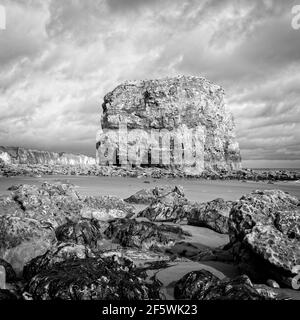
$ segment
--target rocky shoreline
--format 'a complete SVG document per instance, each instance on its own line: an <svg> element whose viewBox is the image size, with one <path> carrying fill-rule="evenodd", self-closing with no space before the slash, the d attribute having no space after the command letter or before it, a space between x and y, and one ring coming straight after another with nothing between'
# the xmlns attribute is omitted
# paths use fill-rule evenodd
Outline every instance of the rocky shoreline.
<svg viewBox="0 0 300 320"><path fill-rule="evenodd" d="M66 300L158 300L167 298L164 284L166 272L174 277L168 281L174 282L171 299L224 300L281 300L300 299L300 290L295 290L296 268L300 263L300 200L279 190L255 191L235 201L226 201L219 199L206 203L192 203L186 197L182 187L165 186L142 190L124 200L108 196L81 196L71 184L55 183L44 183L40 186L26 185L11 186L10 195L0 196L0 264L6 271L6 285L0 289L0 300L43 300L61 299ZM193 226L197 235L210 230L211 235L221 235L225 245L209 247L191 240L193 235L184 228L189 225ZM207 265L219 263L236 272L229 276ZM148 204L147 209L137 212L131 203Z"/></svg>
<svg viewBox="0 0 300 320"><path fill-rule="evenodd" d="M115 166L101 166L97 165L73 166L38 164L5 164L0 160L0 177L28 176L33 177L52 175L95 176L109 176L143 178L151 178L155 179L172 178L200 179L211 180L224 180L255 181L296 181L300 180L300 171L286 170L261 170L243 169L235 171L205 171L201 174L197 175L190 175L179 169L174 168L170 169L151 167L147 168L143 167L128 168Z"/></svg>

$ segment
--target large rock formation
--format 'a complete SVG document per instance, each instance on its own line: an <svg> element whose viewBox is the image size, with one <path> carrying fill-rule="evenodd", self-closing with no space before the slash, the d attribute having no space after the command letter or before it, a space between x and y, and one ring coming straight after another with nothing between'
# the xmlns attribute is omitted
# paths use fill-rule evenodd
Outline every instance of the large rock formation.
<svg viewBox="0 0 300 320"><path fill-rule="evenodd" d="M0 162L2 161L6 164L12 164L43 165L57 165L76 166L80 166L95 165L95 158L80 154L60 153L51 152L47 151L33 150L16 147L4 147L0 146Z"/></svg>
<svg viewBox="0 0 300 320"><path fill-rule="evenodd" d="M223 89L203 78L195 77L180 76L174 78L129 82L120 85L105 96L103 106L102 126L97 135L97 162L103 165L140 165L163 166L169 168L179 168L190 174L200 174L205 170L214 171L240 169L241 161L239 147L235 137L234 129L235 127L233 118L226 108Z"/></svg>

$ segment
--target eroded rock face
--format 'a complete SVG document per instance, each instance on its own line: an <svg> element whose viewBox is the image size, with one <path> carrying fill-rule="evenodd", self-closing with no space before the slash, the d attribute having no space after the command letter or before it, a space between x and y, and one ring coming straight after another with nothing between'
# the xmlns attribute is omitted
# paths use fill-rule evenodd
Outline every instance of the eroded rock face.
<svg viewBox="0 0 300 320"><path fill-rule="evenodd" d="M153 249L172 246L177 241L183 238L183 233L179 233L177 229L175 233L173 228L169 229L163 226L161 227L154 224L150 222L143 221L139 222L133 219L119 219L111 222L105 233L106 236L119 244L124 247L128 247L149 249Z"/></svg>
<svg viewBox="0 0 300 320"><path fill-rule="evenodd" d="M181 168L186 172L192 175L200 174L205 170L213 171L239 169L241 165L241 160L239 148L234 131L235 126L232 115L226 109L223 89L203 78L183 76L173 78L128 82L120 85L105 96L103 106L102 128L97 135L97 163L104 165L120 164L141 165L161 165L172 168ZM125 138L125 126L127 131L127 141ZM124 125L119 133L120 124ZM158 137L161 137L161 147ZM159 150L163 152L159 156Z"/></svg>
<svg viewBox="0 0 300 320"><path fill-rule="evenodd" d="M137 216L146 218L151 221L166 222L177 222L184 219L186 217L186 213L183 208L188 204L188 200L185 198L183 190L181 187L174 187L170 192L157 197L152 202L149 206L140 212Z"/></svg>
<svg viewBox="0 0 300 320"><path fill-rule="evenodd" d="M229 230L228 223L228 218L230 211L232 207L232 201L226 201L222 199L216 199L206 203L199 203L201 204L196 203L192 204L185 209L190 213L187 214L188 224L196 226L204 227L209 228L219 233L228 234Z"/></svg>
<svg viewBox="0 0 300 320"><path fill-rule="evenodd" d="M242 197L233 207L230 214L230 237L235 258L242 270L248 274L255 281L265 281L270 278L276 280L281 284L292 287L291 279L296 276L293 271L293 267L300 264L300 213L299 200L284 192L277 190L266 191L256 191L248 195Z"/></svg>
<svg viewBox="0 0 300 320"><path fill-rule="evenodd" d="M194 271L186 275L176 283L174 294L176 299L213 300L268 300L265 294L261 294L257 291L248 277L244 275L233 279L225 279L221 280L208 271L204 270L197 271Z"/></svg>
<svg viewBox="0 0 300 320"><path fill-rule="evenodd" d="M82 218L98 220L99 221L106 221L115 219L120 218L125 218L134 215L134 206L130 205L124 201L116 197L110 196L101 196L97 197L86 197L83 203L83 207L80 214Z"/></svg>
<svg viewBox="0 0 300 320"><path fill-rule="evenodd" d="M183 187L176 187L168 185L164 186L158 186L154 188L150 189L143 189L126 199L124 201L129 203L140 204L151 204L152 202L168 195L175 192L184 197L184 192L182 188Z"/></svg>
<svg viewBox="0 0 300 320"><path fill-rule="evenodd" d="M17 274L21 274L24 266L26 263L38 255L43 254L48 249L49 249L56 240L53 230L44 225L38 220L31 218L12 216L0 216L0 257L2 258L12 265Z"/></svg>
<svg viewBox="0 0 300 320"><path fill-rule="evenodd" d="M43 255L37 257L33 259L28 263L24 266L24 270L23 275L25 279L30 280L36 275L43 271L50 270L55 264L70 260L74 260L92 258L96 257L92 252L90 248L84 245L80 245L72 243L62 243L52 247Z"/></svg>
<svg viewBox="0 0 300 320"><path fill-rule="evenodd" d="M91 258L87 259L69 260L56 264L49 270L42 271L31 280L26 288L28 292L36 300L50 300L54 299L71 300L141 300L160 299L159 287L159 283L146 281L146 274L138 271L130 260L114 256L106 258Z"/></svg>
<svg viewBox="0 0 300 320"><path fill-rule="evenodd" d="M73 222L71 221L61 226L56 229L56 237L58 241L68 243L68 242L77 244L91 246L89 247L93 248L97 247L97 241L102 238L101 230L101 226L99 222L100 221L87 219L83 219L77 222Z"/></svg>
<svg viewBox="0 0 300 320"><path fill-rule="evenodd" d="M0 197L0 258L2 258L11 264L18 275L21 275L25 264L36 257L42 255L57 242L55 231L59 241L64 241L73 242L79 244L84 244L95 247L102 234L108 225L104 222L116 218L125 217L134 213L133 208L122 200L114 197L81 197L72 185L60 183L52 184L44 183L40 186L26 185L11 186L10 190L12 195Z"/></svg>

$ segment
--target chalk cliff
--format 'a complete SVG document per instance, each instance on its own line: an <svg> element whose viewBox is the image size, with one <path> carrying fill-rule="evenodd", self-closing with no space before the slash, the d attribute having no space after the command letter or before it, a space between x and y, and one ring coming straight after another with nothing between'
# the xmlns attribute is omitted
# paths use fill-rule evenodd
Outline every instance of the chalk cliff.
<svg viewBox="0 0 300 320"><path fill-rule="evenodd" d="M104 97L103 112L100 129L97 135L97 162L102 165L110 165L114 164L134 166L146 165L151 166L159 166L171 168L180 168L191 174L200 174L205 170L213 171L228 170L237 170L241 168L241 159L239 147L235 134L235 126L233 117L226 107L224 89L201 77L179 76L178 77L153 80L126 82L120 85Z"/></svg>
<svg viewBox="0 0 300 320"><path fill-rule="evenodd" d="M0 161L2 161L6 164L20 164L43 165L55 165L76 166L80 166L95 165L95 158L80 154L58 153L45 151L35 150L26 149L17 147L0 147Z"/></svg>

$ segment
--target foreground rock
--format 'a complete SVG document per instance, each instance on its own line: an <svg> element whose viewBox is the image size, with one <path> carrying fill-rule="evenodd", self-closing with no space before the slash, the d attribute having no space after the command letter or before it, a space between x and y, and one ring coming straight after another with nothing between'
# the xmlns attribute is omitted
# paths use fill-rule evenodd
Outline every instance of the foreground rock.
<svg viewBox="0 0 300 320"><path fill-rule="evenodd" d="M71 300L142 300L157 299L161 298L159 291L160 288L158 282L147 282L145 273L138 272L131 261L114 256L106 258L92 258L80 260L68 260L64 262L56 264L49 270L41 272L34 277L29 283L26 290L35 300L50 300L54 299Z"/></svg>
<svg viewBox="0 0 300 320"><path fill-rule="evenodd" d="M143 189L126 199L124 201L129 203L140 204L150 204L154 201L173 193L177 193L183 197L184 197L184 192L182 188L183 187L175 187L168 185L170 186L158 186L154 188L150 189Z"/></svg>
<svg viewBox="0 0 300 320"><path fill-rule="evenodd" d="M188 224L195 226L204 227L209 228L219 233L228 234L229 230L228 221L229 214L232 207L232 201L226 201L222 199L217 199L210 202L200 204L196 203L186 208L187 213Z"/></svg>
<svg viewBox="0 0 300 320"><path fill-rule="evenodd" d="M129 217L134 215L134 207L128 204L124 201L116 197L110 196L100 196L98 197L86 197L83 202L83 207L80 213L81 217L89 219L94 219L100 221L106 221L119 218L124 218Z"/></svg>
<svg viewBox="0 0 300 320"><path fill-rule="evenodd" d="M248 195L242 197L233 207L230 214L230 238L233 250L235 260L243 271L251 277L251 279L257 282L264 282L268 279L274 279L280 284L284 286L292 287L292 280L296 275L293 270L295 266L300 265L300 215L299 200L284 192L277 190L271 191L256 191Z"/></svg>
<svg viewBox="0 0 300 320"><path fill-rule="evenodd" d="M109 226L105 232L105 235L110 239L124 247L142 248L147 249L153 249L151 250L172 246L178 240L183 238L183 231L179 228L173 229L166 226L158 226L150 222L143 221L139 222L133 219L121 219L110 222Z"/></svg>
<svg viewBox="0 0 300 320"><path fill-rule="evenodd" d="M201 300L264 300L268 299L257 291L247 276L241 276L231 280L226 278L221 280L215 276L210 272L206 270L197 271L191 272L186 275L175 284L174 295L176 299Z"/></svg>
<svg viewBox="0 0 300 320"><path fill-rule="evenodd" d="M56 237L58 241L62 242L73 243L77 244L86 245L92 248L96 248L98 240L102 240L101 226L99 222L100 221L87 219L83 219L75 223L71 221L66 224L61 226L56 229Z"/></svg>
<svg viewBox="0 0 300 320"><path fill-rule="evenodd" d="M52 246L56 242L54 231L50 228L44 225L38 220L30 218L11 216L0 216L0 257L10 263L19 276L22 272L23 268L26 263L35 257L42 254Z"/></svg>
<svg viewBox="0 0 300 320"><path fill-rule="evenodd" d="M36 275L42 272L47 270L51 270L55 264L63 262L70 260L77 260L90 258L94 258L95 256L89 247L82 245L75 244L69 243L61 243L60 245L54 246L43 255L37 257L33 259L26 265L25 264L23 275L26 280L30 280Z"/></svg>
<svg viewBox="0 0 300 320"><path fill-rule="evenodd" d="M181 187L175 187L168 193L162 196L158 197L145 209L139 212L138 216L146 218L151 221L164 222L177 222L182 220L186 218L186 213L183 207L189 203L187 199L185 198L183 190Z"/></svg>
<svg viewBox="0 0 300 320"><path fill-rule="evenodd" d="M12 265L17 274L21 275L24 265L34 258L43 254L55 244L57 240L71 242L88 245L92 247L96 245L107 225L103 223L111 219L130 216L134 214L134 208L120 199L113 197L81 197L72 185L61 183L52 184L44 183L40 186L26 185L11 186L10 190L12 195L0 197L0 257Z"/></svg>

